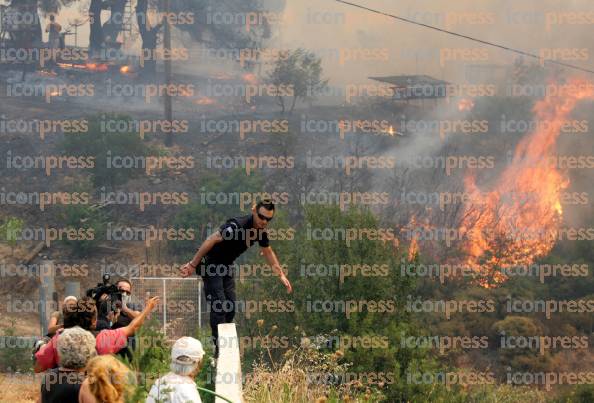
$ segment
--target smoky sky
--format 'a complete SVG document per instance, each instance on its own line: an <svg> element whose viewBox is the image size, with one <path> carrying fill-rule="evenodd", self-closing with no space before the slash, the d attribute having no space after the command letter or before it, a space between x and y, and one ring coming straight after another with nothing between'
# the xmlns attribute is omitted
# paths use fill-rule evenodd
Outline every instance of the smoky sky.
<svg viewBox="0 0 594 403"><path fill-rule="evenodd" d="M464 82L469 65L509 65L516 58L515 54L355 8L332 0L269 0L263 3L277 19L272 25L273 35L268 44L269 47L287 49L302 47L315 52L322 58L325 74L333 84L366 83L369 76L405 74L426 74L453 82ZM445 1L425 0L353 0L352 2L433 26L530 52L548 58L588 68L593 67L594 45L591 38L594 21L594 3L586 0L577 0L560 2L552 0L498 0L477 2L468 0ZM79 14L80 4L61 12L59 19L65 25ZM86 46L88 42L88 25L79 28L79 45ZM130 45L128 49L132 53L137 47ZM109 16L104 12L103 20Z"/></svg>

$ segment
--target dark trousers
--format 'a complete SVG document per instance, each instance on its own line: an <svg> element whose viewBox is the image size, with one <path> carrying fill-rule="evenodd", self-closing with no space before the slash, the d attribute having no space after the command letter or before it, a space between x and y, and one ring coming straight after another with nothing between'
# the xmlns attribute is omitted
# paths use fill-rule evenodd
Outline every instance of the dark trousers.
<svg viewBox="0 0 594 403"><path fill-rule="evenodd" d="M232 272L228 271L226 275L207 274L203 276L204 284L204 291L207 301L207 306L210 313L210 323L212 334L212 339L215 346L215 358L217 358L219 349L218 342L218 325L222 323L232 323L235 315L235 305L236 299L235 284Z"/></svg>

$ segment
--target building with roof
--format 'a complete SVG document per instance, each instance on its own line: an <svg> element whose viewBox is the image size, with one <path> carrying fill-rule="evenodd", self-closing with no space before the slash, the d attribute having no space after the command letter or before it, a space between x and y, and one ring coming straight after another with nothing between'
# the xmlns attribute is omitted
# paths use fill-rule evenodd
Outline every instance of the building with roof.
<svg viewBox="0 0 594 403"><path fill-rule="evenodd" d="M436 79L426 75L397 75L399 76L368 77L370 79L384 83L389 84L393 92L392 99L400 101L420 100L431 99L439 99L446 98L449 83L443 80Z"/></svg>

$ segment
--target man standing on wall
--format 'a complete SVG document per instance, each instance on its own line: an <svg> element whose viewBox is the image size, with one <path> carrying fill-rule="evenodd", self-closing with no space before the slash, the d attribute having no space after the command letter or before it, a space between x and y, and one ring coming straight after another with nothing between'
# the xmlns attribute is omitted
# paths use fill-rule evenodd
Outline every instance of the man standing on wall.
<svg viewBox="0 0 594 403"><path fill-rule="evenodd" d="M233 261L257 241L265 258L272 268L280 277L288 292L292 293L292 286L284 273L274 252L270 246L266 230L267 225L273 219L275 207L271 200L263 199L253 206L249 215L232 218L228 220L202 243L191 261L185 264L181 269L181 277L187 277L195 272L203 277L205 295L210 303L210 323L213 340L215 344L215 358L218 357L218 324L232 322L235 314L235 303L236 299L235 286L233 275ZM201 264L203 257L205 261Z"/></svg>

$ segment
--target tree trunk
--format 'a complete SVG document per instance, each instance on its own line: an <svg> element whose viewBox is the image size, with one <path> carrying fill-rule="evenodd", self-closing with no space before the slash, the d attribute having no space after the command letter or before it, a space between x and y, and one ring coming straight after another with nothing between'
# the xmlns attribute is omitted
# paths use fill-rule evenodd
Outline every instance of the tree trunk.
<svg viewBox="0 0 594 403"><path fill-rule="evenodd" d="M111 15L107 22L102 26L103 34L104 38L114 42L121 31L123 26L123 18L126 4L128 3L128 0L114 0L113 4L110 7Z"/></svg>
<svg viewBox="0 0 594 403"><path fill-rule="evenodd" d="M293 98L291 107L289 113L290 114L292 114L295 107L298 96L297 98L296 94Z"/></svg>
<svg viewBox="0 0 594 403"><path fill-rule="evenodd" d="M90 7L89 5L90 29L89 48L91 55L95 54L99 52L104 42L104 38L103 29L101 22L101 13L103 9L103 0L91 0Z"/></svg>
<svg viewBox="0 0 594 403"><path fill-rule="evenodd" d="M142 47L141 51L142 55L145 59L144 64L144 72L154 75L156 72L156 68L155 51L157 43L157 36L162 25L162 23L157 24L155 27L148 29L148 22L147 14L148 4L148 0L138 0L135 12L140 35L142 39Z"/></svg>

